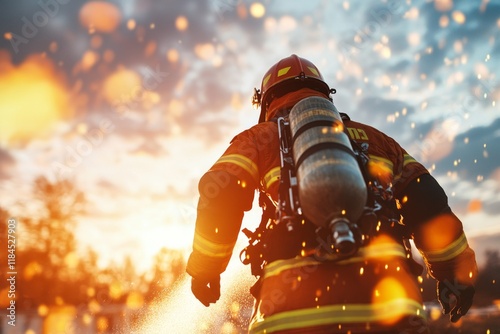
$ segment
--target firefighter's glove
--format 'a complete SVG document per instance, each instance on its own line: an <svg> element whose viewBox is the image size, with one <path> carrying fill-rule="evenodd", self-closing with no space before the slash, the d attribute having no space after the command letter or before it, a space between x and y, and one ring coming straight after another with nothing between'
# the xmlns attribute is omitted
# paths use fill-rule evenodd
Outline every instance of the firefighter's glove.
<svg viewBox="0 0 500 334"><path fill-rule="evenodd" d="M208 307L211 303L215 303L220 297L220 276L216 276L216 277L208 279L202 278L192 278L191 287L192 292L197 299L205 306Z"/></svg>
<svg viewBox="0 0 500 334"><path fill-rule="evenodd" d="M450 321L454 323L467 313L472 304L475 291L474 287L470 285L461 284L456 281L452 282L448 280L443 281L438 281L437 286L437 297L443 309L443 314L450 314Z"/></svg>

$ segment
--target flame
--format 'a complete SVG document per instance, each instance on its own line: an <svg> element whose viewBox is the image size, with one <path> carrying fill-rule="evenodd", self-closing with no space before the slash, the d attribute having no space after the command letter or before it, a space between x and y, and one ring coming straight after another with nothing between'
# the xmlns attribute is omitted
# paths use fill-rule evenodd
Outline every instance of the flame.
<svg viewBox="0 0 500 334"><path fill-rule="evenodd" d="M63 83L51 61L39 55L30 56L19 66L13 66L7 53L0 52L0 142L22 143L47 134L57 122L71 114L68 95Z"/></svg>
<svg viewBox="0 0 500 334"><path fill-rule="evenodd" d="M104 33L110 33L116 30L121 21L122 17L121 13L118 7L110 2L100 1L90 1L83 5L80 10L79 17L82 26L92 31L93 30Z"/></svg>

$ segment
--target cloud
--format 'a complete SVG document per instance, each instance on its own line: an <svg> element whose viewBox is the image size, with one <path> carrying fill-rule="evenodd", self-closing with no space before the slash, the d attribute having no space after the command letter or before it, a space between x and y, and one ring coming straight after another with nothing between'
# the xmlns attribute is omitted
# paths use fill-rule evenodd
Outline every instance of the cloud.
<svg viewBox="0 0 500 334"><path fill-rule="evenodd" d="M500 144L500 118L487 126L477 127L457 136L454 141L453 149L448 155L436 163L436 169L444 173L451 171L458 174L460 179L475 182L488 179L496 171L499 166L500 158L500 151L497 149Z"/></svg>
<svg viewBox="0 0 500 334"><path fill-rule="evenodd" d="M158 141L154 138L150 139L145 139L142 143L132 150L130 152L131 154L138 155L144 155L157 156L164 155L165 151L162 145L158 143Z"/></svg>
<svg viewBox="0 0 500 334"><path fill-rule="evenodd" d="M442 68L444 57L454 58L462 53L455 51L455 42L465 43L465 53L471 58L480 52L479 58L489 52L488 48L492 48L493 44L489 44L488 39L495 34L497 28L498 13L500 10L500 5L495 3L487 3L484 8L476 3L466 2L456 2L455 6L448 11L442 12L434 10L434 2L428 2L419 7L425 22L425 26L427 30L424 36L424 40L422 52L423 55L419 62L419 67L420 71L429 75L437 70ZM465 21L463 22L457 19L458 14L463 14ZM428 47L432 47L432 53L424 52Z"/></svg>
<svg viewBox="0 0 500 334"><path fill-rule="evenodd" d="M206 135L207 143L216 141L224 135L220 130L227 121L220 119L221 127L212 119L207 121L206 115L211 113L222 119L235 93L240 92L241 75L240 56L236 53L246 47L259 48L263 39L263 27L262 20L251 17L248 2L219 0L219 4L225 4L223 11L212 3L199 0L189 2L178 0L165 3L146 0L139 5L136 1L110 2L95 1L87 2L70 2L60 9L46 27L40 27L36 35L26 44L21 45L22 51L15 54L8 40L0 37L0 47L11 52L14 62L22 62L30 52L46 51L46 58L59 63L61 70L70 73L68 85L75 95L71 102L83 121L91 122L97 113L106 117L121 116L115 122L115 134L127 137L133 132L138 135L171 135L177 133ZM25 6L20 1L7 10L15 19L0 22L0 31L22 34L22 17L29 17L43 9L35 5ZM164 74L153 88L147 84L147 79L142 70ZM152 113L156 114L160 109L164 112L163 120L154 127L146 126ZM171 111L172 101L182 101L182 114L177 110ZM186 28L181 30L177 24L179 17L186 21ZM51 27L62 22L63 26L53 35ZM234 43L241 42L240 49L235 49ZM131 117L123 117L128 110ZM113 15L102 15L104 11ZM212 127L205 130L208 123ZM237 41L238 36L245 36Z"/></svg>
<svg viewBox="0 0 500 334"><path fill-rule="evenodd" d="M408 102L396 99L388 99L376 96L368 96L361 99L356 109L356 118L379 129L385 129L386 131L394 130L400 131L402 126L402 125L398 119L397 124L387 122L389 116L394 115L395 112L402 112L404 108L408 114L412 114L414 109Z"/></svg>
<svg viewBox="0 0 500 334"><path fill-rule="evenodd" d="M12 171L16 164L16 160L15 159L8 151L3 149L0 146L0 180L6 179L9 178Z"/></svg>

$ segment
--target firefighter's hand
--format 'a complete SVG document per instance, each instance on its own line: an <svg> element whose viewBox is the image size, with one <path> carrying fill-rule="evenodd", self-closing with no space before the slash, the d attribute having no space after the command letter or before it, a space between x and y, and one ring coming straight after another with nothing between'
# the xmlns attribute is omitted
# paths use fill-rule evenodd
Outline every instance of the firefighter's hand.
<svg viewBox="0 0 500 334"><path fill-rule="evenodd" d="M220 276L208 279L196 278L192 278L191 289L194 295L201 303L207 307L212 303L215 303L220 297Z"/></svg>
<svg viewBox="0 0 500 334"><path fill-rule="evenodd" d="M443 281L444 282L438 281L437 286L437 297L443 309L443 314L450 314L450 321L454 323L467 313L472 304L475 291L474 287L471 285L465 285L457 282Z"/></svg>

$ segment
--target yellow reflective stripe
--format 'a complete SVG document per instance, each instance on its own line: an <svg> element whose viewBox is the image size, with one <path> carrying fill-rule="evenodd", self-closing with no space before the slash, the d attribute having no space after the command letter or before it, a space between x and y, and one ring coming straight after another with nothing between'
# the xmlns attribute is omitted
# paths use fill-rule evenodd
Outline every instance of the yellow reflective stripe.
<svg viewBox="0 0 500 334"><path fill-rule="evenodd" d="M361 304L332 305L315 308L302 309L278 313L265 318L256 318L250 325L249 333L270 333L283 330L298 329L305 329L310 327L337 324L362 323L371 322L381 322L404 316L418 316L425 319L425 313L422 305L416 301L408 298L398 298L383 303Z"/></svg>
<svg viewBox="0 0 500 334"><path fill-rule="evenodd" d="M243 155L237 154L229 154L223 156L217 160L215 164L224 163L231 163L236 165L242 168L250 174L252 178L256 181L257 185L259 182L259 175L258 166L250 159Z"/></svg>
<svg viewBox="0 0 500 334"><path fill-rule="evenodd" d="M411 163L417 162L413 157L408 154L404 154L404 161L403 166L405 166Z"/></svg>
<svg viewBox="0 0 500 334"><path fill-rule="evenodd" d="M282 76L288 73L291 68L290 66L288 67L286 67L279 70L277 76L278 77Z"/></svg>
<svg viewBox="0 0 500 334"><path fill-rule="evenodd" d="M273 168L267 173L265 174L263 178L265 189L269 189L273 183L279 181L281 173L281 170L279 166Z"/></svg>
<svg viewBox="0 0 500 334"><path fill-rule="evenodd" d="M265 87L271 77L271 74L270 74L264 78L263 81L262 86Z"/></svg>
<svg viewBox="0 0 500 334"><path fill-rule="evenodd" d="M371 245L366 247L360 248L356 256L336 262L336 264L341 265L362 262L368 259L378 259L390 257L399 257L406 258L406 253L402 245L396 244L379 244L377 245ZM273 261L264 268L263 279L278 275L286 270L312 265L318 265L323 264L329 259L325 255L320 262L312 257L298 257L290 259Z"/></svg>
<svg viewBox="0 0 500 334"><path fill-rule="evenodd" d="M195 234L193 245L193 249L205 255L212 257L218 257L223 258L231 256L234 247L234 243L228 244L216 243L209 240L204 237L198 233Z"/></svg>
<svg viewBox="0 0 500 334"><path fill-rule="evenodd" d="M388 166L388 167L392 169L393 168L393 164L390 160L383 157L378 156L370 154L369 157L371 159L375 161L383 163Z"/></svg>
<svg viewBox="0 0 500 334"><path fill-rule="evenodd" d="M463 232L459 238L443 249L435 251L421 251L422 255L424 256L427 261L435 263L436 262L440 262L447 261L454 258L460 254L467 249L468 243L466 237Z"/></svg>
<svg viewBox="0 0 500 334"><path fill-rule="evenodd" d="M319 73L316 68L312 67L309 67L308 65L308 69L314 74L319 77L320 76Z"/></svg>
<svg viewBox="0 0 500 334"><path fill-rule="evenodd" d="M393 162L385 158L379 156L373 155L370 154L369 157L371 161L377 163L377 165L385 169L392 174L393 172Z"/></svg>

